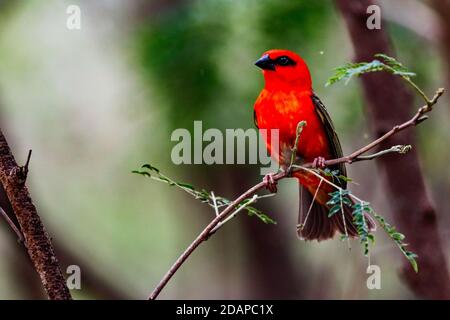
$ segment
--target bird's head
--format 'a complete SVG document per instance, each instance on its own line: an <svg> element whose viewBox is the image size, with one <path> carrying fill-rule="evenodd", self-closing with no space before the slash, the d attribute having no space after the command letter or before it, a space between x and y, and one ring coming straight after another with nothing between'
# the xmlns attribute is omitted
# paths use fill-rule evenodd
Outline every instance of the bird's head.
<svg viewBox="0 0 450 320"><path fill-rule="evenodd" d="M264 75L266 87L268 89L290 89L294 87L299 89L310 90L312 85L310 73L306 64L302 58L294 52L287 50L274 49L265 52L255 63L255 65L262 69Z"/></svg>

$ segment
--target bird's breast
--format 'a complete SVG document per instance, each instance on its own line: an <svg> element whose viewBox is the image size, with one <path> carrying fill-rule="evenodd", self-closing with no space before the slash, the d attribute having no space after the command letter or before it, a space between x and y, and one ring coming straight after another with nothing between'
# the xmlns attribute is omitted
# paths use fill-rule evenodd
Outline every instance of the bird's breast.
<svg viewBox="0 0 450 320"><path fill-rule="evenodd" d="M279 129L279 151L274 150L278 155L280 163L289 158L290 151L295 142L297 125L301 121L306 121L307 125L303 129L299 139L297 156L309 162L315 158L321 156L327 158L330 152L324 128L315 110L310 91L301 92L295 91L283 91L271 92L264 89L258 98L255 104L255 115L258 128L268 130L275 129ZM268 134L266 140L269 151L271 151L271 147L270 134Z"/></svg>

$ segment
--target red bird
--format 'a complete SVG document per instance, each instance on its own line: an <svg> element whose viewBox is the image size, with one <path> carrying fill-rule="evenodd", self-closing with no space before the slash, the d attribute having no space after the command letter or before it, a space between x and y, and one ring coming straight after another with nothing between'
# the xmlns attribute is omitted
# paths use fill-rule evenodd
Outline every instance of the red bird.
<svg viewBox="0 0 450 320"><path fill-rule="evenodd" d="M254 64L262 69L265 81L265 86L258 97L254 106L254 114L255 122L258 128L268 130L279 129L279 150L273 150L274 156L283 170L289 166L291 160L292 148L295 142L297 125L301 121L306 121L306 125L303 129L298 141L296 157L296 161L302 163L312 162L322 168L324 160L338 158L343 156L341 146L330 117L325 107L313 91L310 73L306 64L300 56L288 50L269 50ZM344 205L344 215L338 214L328 217L329 208L326 203L330 198L329 193L337 190L332 186L326 183L320 183L321 179L312 174L305 171L297 171L292 175L299 180L300 194L300 208L298 233L301 239L311 240L315 239L322 240L332 238L337 230L341 233L355 238L358 234L353 222L352 209ZM340 174L347 175L344 163L329 167L333 170L339 170ZM272 148L271 135L266 134L266 143L269 153ZM346 186L346 181L333 181L345 190ZM368 216L366 220L370 229L374 228L373 221Z"/></svg>

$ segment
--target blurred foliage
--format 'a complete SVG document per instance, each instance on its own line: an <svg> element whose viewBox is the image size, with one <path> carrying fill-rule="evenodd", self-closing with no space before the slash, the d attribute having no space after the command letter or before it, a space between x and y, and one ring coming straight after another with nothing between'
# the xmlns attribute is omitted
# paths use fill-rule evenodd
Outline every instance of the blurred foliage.
<svg viewBox="0 0 450 320"><path fill-rule="evenodd" d="M187 126L194 119L201 118L204 111L210 107L212 101L220 89L221 85L216 65L221 63L219 56L213 55L223 41L224 35L227 31L226 19L227 9L222 2L213 1L211 2L203 2L202 6L194 4L200 12L187 6L176 8L168 14L153 21L147 19L138 32L137 44L141 53L141 61L147 76L151 78L151 82L166 101L166 105L169 109L168 116L177 126Z"/></svg>
<svg viewBox="0 0 450 320"><path fill-rule="evenodd" d="M175 186L186 192L203 203L207 204L214 209L216 214L217 214L231 204L230 200L221 196L216 195L212 192L210 192L204 189L199 190L189 183L178 182L161 173L159 169L149 164L144 164L140 170L133 170L134 173L153 179L153 180L165 183L171 186ZM237 206L235 212L233 212L228 216L230 217L234 215L243 208L247 212L248 216L254 216L260 219L264 224L276 224L276 221L258 209L248 205L260 199L276 195L274 194L269 194L267 195L258 195L251 199L246 199Z"/></svg>
<svg viewBox="0 0 450 320"><path fill-rule="evenodd" d="M301 50L302 54L311 48L309 44L316 41L326 32L323 27L327 25L330 13L334 8L326 1L270 1L264 0L259 2L262 8L258 13L260 17L258 25L266 46L269 48L288 48L286 44L292 45Z"/></svg>

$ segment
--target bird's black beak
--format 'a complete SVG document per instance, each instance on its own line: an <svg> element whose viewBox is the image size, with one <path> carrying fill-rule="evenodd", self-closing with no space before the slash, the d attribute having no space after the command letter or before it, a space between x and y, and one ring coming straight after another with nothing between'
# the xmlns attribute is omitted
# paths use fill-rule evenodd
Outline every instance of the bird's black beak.
<svg viewBox="0 0 450 320"><path fill-rule="evenodd" d="M275 61L271 59L270 58L268 54L267 54L263 56L258 60L255 63L256 66L264 70L271 70L275 71Z"/></svg>

